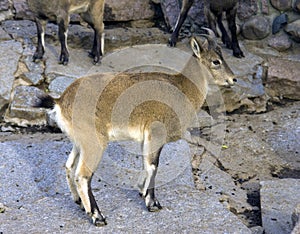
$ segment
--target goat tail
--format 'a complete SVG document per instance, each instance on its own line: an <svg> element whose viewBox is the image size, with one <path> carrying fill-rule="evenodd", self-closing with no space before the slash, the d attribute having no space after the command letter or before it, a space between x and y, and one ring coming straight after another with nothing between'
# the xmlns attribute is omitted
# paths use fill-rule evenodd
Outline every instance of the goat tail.
<svg viewBox="0 0 300 234"><path fill-rule="evenodd" d="M38 96L36 101L34 102L33 107L40 108L53 109L56 103L55 98L54 98L51 96L47 94L43 94L43 95Z"/></svg>

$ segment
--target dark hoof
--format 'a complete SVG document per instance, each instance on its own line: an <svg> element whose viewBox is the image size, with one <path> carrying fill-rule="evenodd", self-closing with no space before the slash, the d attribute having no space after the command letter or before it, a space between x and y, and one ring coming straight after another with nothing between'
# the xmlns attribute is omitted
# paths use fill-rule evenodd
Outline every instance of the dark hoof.
<svg viewBox="0 0 300 234"><path fill-rule="evenodd" d="M233 52L233 56L238 58L242 58L245 57L242 51L238 52Z"/></svg>
<svg viewBox="0 0 300 234"><path fill-rule="evenodd" d="M58 64L64 65L64 66L68 65L68 60L63 60L58 62L60 63Z"/></svg>
<svg viewBox="0 0 300 234"><path fill-rule="evenodd" d="M96 65L101 64L101 57L99 58L94 58L93 63L93 65Z"/></svg>
<svg viewBox="0 0 300 234"><path fill-rule="evenodd" d="M65 66L67 65L69 61L69 57L63 54L60 56L59 63L60 64L61 64Z"/></svg>
<svg viewBox="0 0 300 234"><path fill-rule="evenodd" d="M93 220L93 224L98 227L104 226L107 225L106 219L102 219L96 218L97 219Z"/></svg>
<svg viewBox="0 0 300 234"><path fill-rule="evenodd" d="M157 200L153 202L154 203L147 207L147 208L149 212L156 212L161 210L162 208L162 207L158 201Z"/></svg>
<svg viewBox="0 0 300 234"><path fill-rule="evenodd" d="M94 65L101 64L101 62L102 56L98 56L94 54L96 53L92 52L89 52L88 55L90 58L93 58L93 63Z"/></svg>
<svg viewBox="0 0 300 234"><path fill-rule="evenodd" d="M34 56L33 54L32 61L36 63L37 63L41 61L42 61L43 56L35 54Z"/></svg>
<svg viewBox="0 0 300 234"><path fill-rule="evenodd" d="M175 47L176 45L176 40L171 38L169 38L168 42L168 46L171 47Z"/></svg>

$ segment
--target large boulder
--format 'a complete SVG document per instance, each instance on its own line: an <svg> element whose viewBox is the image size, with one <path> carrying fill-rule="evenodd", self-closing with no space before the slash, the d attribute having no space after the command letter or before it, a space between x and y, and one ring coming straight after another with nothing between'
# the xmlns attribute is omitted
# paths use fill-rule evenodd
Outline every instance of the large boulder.
<svg viewBox="0 0 300 234"><path fill-rule="evenodd" d="M32 12L29 10L28 5L26 0L13 0L13 3L15 11L15 17L18 19L32 19L34 18Z"/></svg>
<svg viewBox="0 0 300 234"><path fill-rule="evenodd" d="M296 11L300 12L300 0L294 0L293 3L293 9Z"/></svg>
<svg viewBox="0 0 300 234"><path fill-rule="evenodd" d="M295 208L299 202L299 197L294 195L299 193L300 187L300 180L294 179L282 179L278 180L261 181L261 188L260 192L261 196L261 203L262 221L265 233L289 233L293 230L293 226L291 217Z"/></svg>
<svg viewBox="0 0 300 234"><path fill-rule="evenodd" d="M121 0L123 1L117 0L106 0L105 3L105 11L104 20L107 21L123 21L140 20L151 19L153 18L155 14L154 9L153 9L151 0Z"/></svg>
<svg viewBox="0 0 300 234"><path fill-rule="evenodd" d="M149 0L121 0L123 1L115 0L105 0L105 15L104 17L105 21L128 21L133 20L152 19L154 16L154 10L152 6L152 2ZM32 19L32 14L28 8L27 1L25 0L13 0L14 7L15 9L15 13L17 18L28 19ZM8 2L8 0L4 0L4 3L0 2L0 13L1 11L1 6L7 6L7 4L4 5L5 2Z"/></svg>
<svg viewBox="0 0 300 234"><path fill-rule="evenodd" d="M289 36L284 33L277 35L275 35L268 40L268 45L273 48L280 52L284 51L288 49L292 46L292 42L289 37Z"/></svg>
<svg viewBox="0 0 300 234"><path fill-rule="evenodd" d="M242 20L245 20L249 18L253 15L256 15L258 11L258 4L256 0L246 0L244 1L239 1L239 5L237 13L238 18Z"/></svg>
<svg viewBox="0 0 300 234"><path fill-rule="evenodd" d="M11 1L7 0L1 0L0 3L0 22L4 20L9 19L13 17L13 11Z"/></svg>
<svg viewBox="0 0 300 234"><path fill-rule="evenodd" d="M3 119L7 122L16 124L19 126L38 125L46 124L46 117L45 112L39 108L35 108L31 106L37 101L37 96L43 94L41 90L35 87L29 86L19 86L14 89L10 106L7 110Z"/></svg>
<svg viewBox="0 0 300 234"><path fill-rule="evenodd" d="M223 55L225 60L232 71L236 77L237 81L231 88L222 88L222 92L226 111L231 112L241 108L245 111L250 112L255 112L257 113L266 111L266 103L267 99L265 96L265 92L263 84L264 74L264 70L263 66L264 62L263 58L260 57L247 51L245 47L240 43L241 47L245 54L245 58L241 59L232 56L231 50L225 49L223 51Z"/></svg>
<svg viewBox="0 0 300 234"><path fill-rule="evenodd" d="M292 1L290 0L272 0L270 1L273 7L280 11L286 11L291 9L292 7Z"/></svg>
<svg viewBox="0 0 300 234"><path fill-rule="evenodd" d="M195 0L194 3L188 13L188 15L184 25L188 25L188 23L190 28L191 26L193 30L197 29L199 25L200 26L203 25L206 20L204 14L204 2L201 0ZM174 28L175 25L180 12L180 7L181 7L178 0L161 0L161 7L164 14L165 21L169 28Z"/></svg>
<svg viewBox="0 0 300 234"><path fill-rule="evenodd" d="M245 23L242 28L242 32L243 36L247 39L254 40L258 40L263 39L269 35L270 33L270 29L271 29L269 20L263 16L253 16L247 21Z"/></svg>
<svg viewBox="0 0 300 234"><path fill-rule="evenodd" d="M268 59L269 66L266 84L266 93L273 98L286 98L294 100L300 100L300 76L299 78L300 70L300 62L295 60L281 59L283 58L274 57Z"/></svg>
<svg viewBox="0 0 300 234"><path fill-rule="evenodd" d="M17 70L18 64L18 62L21 56L23 50L22 48L22 44L18 42L10 40L11 41L8 41L0 42L0 54L6 56L0 56L0 112L9 102L10 96L13 85L15 79L14 74Z"/></svg>
<svg viewBox="0 0 300 234"><path fill-rule="evenodd" d="M292 39L293 39L298 42L300 42L300 19L298 20L297 20L293 22L288 24L285 29L286 32L291 35Z"/></svg>

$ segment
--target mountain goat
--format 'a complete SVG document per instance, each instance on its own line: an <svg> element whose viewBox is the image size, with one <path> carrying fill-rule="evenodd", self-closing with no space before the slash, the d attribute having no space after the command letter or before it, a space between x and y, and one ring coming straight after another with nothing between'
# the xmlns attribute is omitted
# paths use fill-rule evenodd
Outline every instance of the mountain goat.
<svg viewBox="0 0 300 234"><path fill-rule="evenodd" d="M164 85L173 90L177 90L181 95L169 98L173 102L179 105L187 98L194 111L199 111L206 98L208 86L208 79L212 77L217 84L230 87L234 81L233 75L224 61L219 47L208 35L191 39L191 45L196 59L194 59L196 66L197 81L192 81L182 74L172 74L161 72L126 72L115 74L107 73L94 75L78 79L70 85L58 100L46 94L39 99L35 106L49 108L54 112L56 121L61 130L67 134L73 143L73 148L66 163L66 171L69 187L75 202L83 206L86 212L90 217L94 225L101 226L106 224L106 219L98 207L92 192L91 185L92 177L100 161L109 141L133 140L141 143L143 149L145 177L139 185L140 193L144 199L148 211L159 211L162 207L155 195L155 177L157 173L160 152L164 144L181 139L184 133L191 123L192 113L185 109L181 113L185 119L179 121L175 111L162 101L154 98L162 94L161 100L165 100L171 92L163 92L160 88ZM114 120L114 113L117 101L124 98L124 91L132 90L130 96L134 99L142 98L148 92L155 96L149 100L142 101L135 107L128 117L128 122ZM140 93L134 93L146 85L148 87ZM164 125L164 134L162 134L162 128L160 124ZM130 109L122 106L124 111ZM125 103L130 102L126 98ZM181 105L181 109L186 107Z"/></svg>
<svg viewBox="0 0 300 234"><path fill-rule="evenodd" d="M103 20L104 8L104 0L51 0L53 1L45 0L27 0L29 8L34 13L37 28L38 44L36 50L33 56L33 60L36 61L42 59L45 51L45 41L44 43L45 28L47 21L56 21L59 27L58 34L61 46L61 53L59 58L59 62L64 65L67 65L69 61L69 53L67 47L67 37L68 27L70 20L70 14L75 13L79 13L82 18L94 29L94 40L92 49L90 55L93 59L95 64L99 62L104 52L104 36L103 32L104 28Z"/></svg>

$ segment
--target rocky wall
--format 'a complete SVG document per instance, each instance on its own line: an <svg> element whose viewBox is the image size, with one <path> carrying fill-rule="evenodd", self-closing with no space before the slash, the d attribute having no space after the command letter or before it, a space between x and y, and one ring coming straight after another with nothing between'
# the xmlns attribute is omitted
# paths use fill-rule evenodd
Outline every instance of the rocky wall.
<svg viewBox="0 0 300 234"><path fill-rule="evenodd" d="M292 0L271 1L263 0L246 0L239 3L237 18L239 33L240 45L246 56L242 59L238 59L232 56L232 52L223 47L224 58L239 80L232 89L222 89L226 111L231 112L237 110L255 113L267 111L270 102L280 102L284 99L300 100L300 45L300 1ZM89 59L84 60L76 58L86 58L86 51L90 49L92 42L92 30L82 23L79 16L73 14L68 36L71 55L74 63L66 67L57 64L58 49L57 26L53 24L48 24L46 35L47 50L54 52L48 54L43 62L35 64L31 60L36 42L36 30L25 0L1 0L0 5L0 53L7 55L0 58L0 115L6 122L22 125L45 123L45 116L29 107L23 99L29 98L41 89L59 94L63 92L64 88L90 68L91 64ZM105 31L106 35L105 48L108 52L120 47L149 43L166 43L169 36L169 30L175 24L180 8L180 0L126 0L122 1L114 0L106 0L105 16L106 26ZM203 13L203 0L195 0L181 33L179 46L188 44L186 39L192 34L201 33L200 27L207 23ZM156 28L157 22L166 27Z"/></svg>

